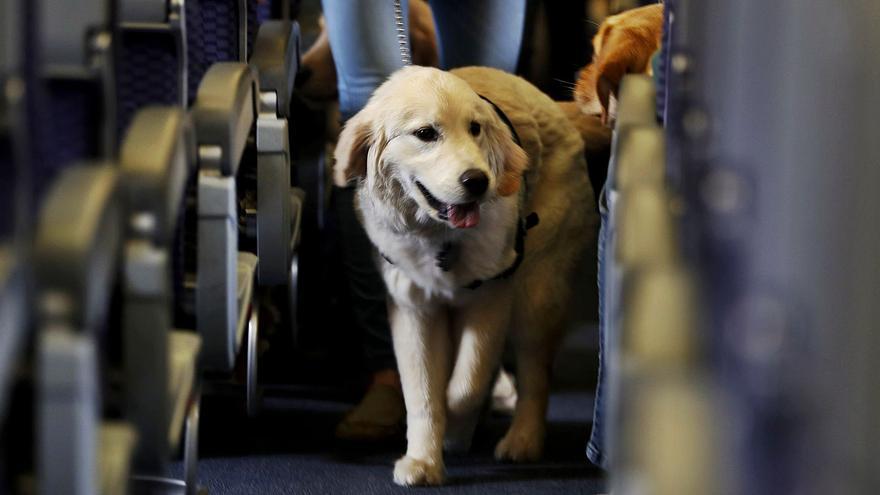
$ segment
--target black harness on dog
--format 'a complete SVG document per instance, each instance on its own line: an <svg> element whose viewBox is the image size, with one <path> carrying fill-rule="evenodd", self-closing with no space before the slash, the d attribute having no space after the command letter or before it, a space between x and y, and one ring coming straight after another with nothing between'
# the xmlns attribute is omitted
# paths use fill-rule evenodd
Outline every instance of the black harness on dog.
<svg viewBox="0 0 880 495"><path fill-rule="evenodd" d="M488 279L477 279L463 287L469 289L476 289L488 281L506 279L513 275L522 263L525 252L525 239L528 230L538 225L540 220L537 212L531 212L527 216L519 218L514 246L516 257L510 266L498 274ZM445 242L436 257L437 265L444 272L450 271L458 257L457 250L452 242ZM498 116L510 130L513 140L518 146L522 147L520 139L512 123L505 113L496 104L486 97L478 94L480 98L490 104ZM390 264L395 264L386 254L380 252L383 259ZM527 187L524 180L523 185Z"/></svg>

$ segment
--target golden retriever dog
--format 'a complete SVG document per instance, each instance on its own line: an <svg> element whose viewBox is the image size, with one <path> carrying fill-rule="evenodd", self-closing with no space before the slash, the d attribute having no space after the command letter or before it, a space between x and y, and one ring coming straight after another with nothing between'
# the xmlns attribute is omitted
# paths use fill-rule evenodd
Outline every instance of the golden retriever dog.
<svg viewBox="0 0 880 495"><path fill-rule="evenodd" d="M626 11L605 19L593 39L594 56L592 62L580 72L575 88L574 98L584 113L600 115L604 124L613 121L616 107L616 95L623 76L630 73L638 73L651 74L651 58L660 46L662 36L663 14L663 5L659 3Z"/></svg>
<svg viewBox="0 0 880 495"><path fill-rule="evenodd" d="M494 451L498 460L529 461L542 456L551 363L564 329L575 262L594 239L597 220L580 135L555 102L521 78L494 69L474 67L445 72L432 68L409 66L393 74L345 126L336 149L335 181L339 185L357 183L356 208L377 253L377 259L389 293L389 316L407 412L407 450L394 466L394 481L401 485L435 485L444 481L443 450L467 450L509 333L516 353L518 398L511 426Z"/></svg>

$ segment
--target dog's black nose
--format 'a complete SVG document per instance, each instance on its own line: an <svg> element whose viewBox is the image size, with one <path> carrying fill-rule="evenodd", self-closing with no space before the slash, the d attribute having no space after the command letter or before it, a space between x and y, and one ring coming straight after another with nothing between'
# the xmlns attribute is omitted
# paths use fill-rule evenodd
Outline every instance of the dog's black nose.
<svg viewBox="0 0 880 495"><path fill-rule="evenodd" d="M477 169L467 169L458 179L467 192L473 196L479 196L486 192L489 184L488 176L482 171Z"/></svg>

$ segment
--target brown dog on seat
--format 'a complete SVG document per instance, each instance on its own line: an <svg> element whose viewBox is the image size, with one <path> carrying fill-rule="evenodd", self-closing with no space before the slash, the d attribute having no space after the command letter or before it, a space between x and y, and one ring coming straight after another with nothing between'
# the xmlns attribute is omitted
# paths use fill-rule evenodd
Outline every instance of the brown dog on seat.
<svg viewBox="0 0 880 495"><path fill-rule="evenodd" d="M581 71L574 92L575 100L585 114L600 115L602 120L606 124L613 120L616 104L615 97L623 76L630 73L640 73L651 74L651 58L660 46L662 36L663 14L663 4L658 4L632 9L606 19L593 39L594 55L592 62Z"/></svg>

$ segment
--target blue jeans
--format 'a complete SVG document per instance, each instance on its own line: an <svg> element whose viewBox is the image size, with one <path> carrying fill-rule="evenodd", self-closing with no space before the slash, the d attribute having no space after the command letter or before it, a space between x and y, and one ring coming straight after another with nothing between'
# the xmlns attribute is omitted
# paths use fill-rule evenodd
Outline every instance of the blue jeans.
<svg viewBox="0 0 880 495"><path fill-rule="evenodd" d="M606 430L604 422L607 397L608 380L606 367L609 363L606 320L609 312L608 301L605 295L607 289L606 274L606 254L608 250L608 231L610 227L608 220L608 210L605 195L605 188L603 188L599 201L600 219L600 228L598 236L597 257L597 280L599 299L598 303L599 329L599 366L597 384L594 405L592 429L586 452L591 462L600 467L607 468L607 456L605 450L605 438Z"/></svg>
<svg viewBox="0 0 880 495"><path fill-rule="evenodd" d="M619 331L621 272L614 259L614 253L616 241L616 212L617 192L613 182L615 173L615 158L613 154L617 137L616 132L612 141L612 155L609 160L609 165L606 182L601 192L599 201L600 223L597 251L597 278L599 301L599 367L594 410L592 431L587 447L587 456L595 465L608 469L611 447L608 435L614 428L613 422L616 396L614 397L616 374L615 366L618 346Z"/></svg>
<svg viewBox="0 0 880 495"><path fill-rule="evenodd" d="M396 31L393 0L321 0L337 72L340 110L344 121L362 109L372 92L392 73L402 66ZM509 72L516 71L523 34L527 0L437 0L430 2L437 29L441 66L445 69L470 65L490 66ZM401 0L404 21L408 24L408 0Z"/></svg>

